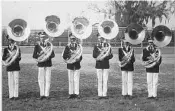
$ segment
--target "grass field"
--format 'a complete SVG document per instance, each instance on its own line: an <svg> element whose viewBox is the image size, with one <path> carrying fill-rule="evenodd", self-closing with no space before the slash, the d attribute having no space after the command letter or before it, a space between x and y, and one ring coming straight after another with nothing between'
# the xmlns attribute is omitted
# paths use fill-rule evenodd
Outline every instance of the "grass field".
<svg viewBox="0 0 175 111"><path fill-rule="evenodd" d="M147 100L147 92L146 75L145 68L141 64L140 57L141 49L135 49L136 57L134 76L134 83L133 94L134 98L131 100L123 100L121 97L121 72L117 62L118 60L117 49L115 48L113 49L114 55L113 59L110 62L110 72L108 82L108 93L109 99L105 100L98 100L97 93L97 81L95 65L95 61L92 57L92 48L84 48L83 59L81 63L80 88L80 93L81 99L71 100L67 99L68 95L68 78L66 66L61 57L62 48L55 48L56 57L53 60L51 84L50 94L51 100L36 100L39 96L39 88L37 80L38 70L35 62L32 58L32 48L21 48L22 54L22 59L20 63L21 68L19 82L19 100L15 101L10 101L8 98L8 87L7 74L4 67L2 71L3 99L2 107L3 111L11 111L9 110L18 111L174 111L175 107L174 106L174 65L175 61L174 52L174 48L163 48L162 51L163 61L160 67L158 93L159 101L151 100Z"/></svg>

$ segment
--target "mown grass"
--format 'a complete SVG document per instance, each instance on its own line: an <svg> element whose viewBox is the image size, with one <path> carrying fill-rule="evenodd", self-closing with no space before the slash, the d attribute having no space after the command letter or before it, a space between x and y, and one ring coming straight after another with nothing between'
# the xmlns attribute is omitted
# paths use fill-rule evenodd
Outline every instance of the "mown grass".
<svg viewBox="0 0 175 111"><path fill-rule="evenodd" d="M51 83L50 95L51 99L49 100L36 100L39 96L39 88L37 80L38 73L37 75L38 70L35 61L32 61L31 54L22 54L23 59L21 61L21 68L19 81L19 100L15 101L9 100L8 95L8 88L7 73L3 67L2 74L3 95L2 107L3 111L11 111L9 110L18 111L173 111L174 109L174 55L163 55L163 62L160 67L158 93L159 101L151 100L147 100L147 92L146 75L145 68L141 64L139 60L137 60L135 64L134 78L134 83L133 94L134 98L131 100L123 100L121 97L121 72L118 66L117 61L117 54L110 62L110 72L108 82L108 93L109 99L105 100L98 100L97 93L97 82L96 71L94 67L95 65L95 60L93 60L91 54L84 54L83 57L80 79L80 93L81 99L71 100L67 99L68 95L68 79L66 65L62 60L60 54L56 52L56 56L53 60L52 74ZM140 55L136 55L136 58L139 59Z"/></svg>

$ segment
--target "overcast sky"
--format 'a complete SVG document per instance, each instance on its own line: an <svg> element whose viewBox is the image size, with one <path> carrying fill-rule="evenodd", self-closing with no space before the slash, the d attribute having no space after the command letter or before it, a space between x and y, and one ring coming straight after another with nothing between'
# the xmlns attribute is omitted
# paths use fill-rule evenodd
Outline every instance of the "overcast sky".
<svg viewBox="0 0 175 111"><path fill-rule="evenodd" d="M45 17L51 14L56 14L60 16L66 23L69 23L73 17L77 16L81 14L82 14L91 20L92 24L93 23L97 22L103 19L103 15L98 13L94 13L94 11L90 10L87 9L89 3L97 3L99 7L104 7L105 2L103 1L94 2L90 1L81 1L83 2L77 1L34 1L24 1L20 0L22 1L2 1L2 26L7 26L10 21L16 18L22 18L26 20L29 24L32 30L33 29L41 29L43 26L43 24ZM175 16L172 16L169 23L165 24L164 19L163 22L161 24L166 25L170 28L175 27ZM148 27L151 27L151 23L152 22L148 23ZM157 20L156 24L160 24Z"/></svg>

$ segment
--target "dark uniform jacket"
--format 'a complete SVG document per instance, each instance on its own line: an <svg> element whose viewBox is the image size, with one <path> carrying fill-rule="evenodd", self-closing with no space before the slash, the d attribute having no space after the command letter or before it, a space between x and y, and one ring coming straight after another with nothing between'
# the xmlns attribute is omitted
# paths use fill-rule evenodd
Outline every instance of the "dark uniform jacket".
<svg viewBox="0 0 175 111"><path fill-rule="evenodd" d="M159 61L154 67L150 68L146 68L146 72L155 73L159 73L159 65L161 64L162 58L162 56ZM150 60L148 58L152 53L150 49L148 48L150 47L147 47L143 49L143 53L142 60L145 61Z"/></svg>
<svg viewBox="0 0 175 111"><path fill-rule="evenodd" d="M12 64L6 67L6 70L9 71L19 71L20 69L19 62L21 59L21 52L19 48L19 52L18 56L14 61L13 63L12 61ZM2 59L4 62L9 56L9 51L12 51L17 49L17 48L15 45L13 49L9 48L11 47L9 45L8 47L4 49L4 51Z"/></svg>
<svg viewBox="0 0 175 111"><path fill-rule="evenodd" d="M110 54L107 56L101 61L96 61L96 65L95 68L98 69L109 69L110 67L109 63L109 59L112 59L113 58L112 49L110 49ZM103 44L99 43L95 46L94 47L93 54L93 58L97 58L98 57L100 53L99 49L103 48L102 47L102 45ZM107 43L103 43L105 48L106 47L109 45Z"/></svg>
<svg viewBox="0 0 175 111"><path fill-rule="evenodd" d="M129 62L123 67L121 67L121 71L134 71L134 65L133 65L135 61L134 50L133 48L133 52L131 57L130 62ZM128 48L128 51L127 51L125 47L121 48L119 48L118 51L119 61L122 61L122 58L125 56L123 51L128 52L130 51L131 49L131 47Z"/></svg>
<svg viewBox="0 0 175 111"><path fill-rule="evenodd" d="M40 67L51 67L52 65L52 60L51 59L55 57L55 54L53 50L50 56L46 61L42 62L38 62L37 66ZM37 59L38 58L40 53L42 50L41 46L42 47L46 47L47 46L41 43L37 43L39 44L35 45L33 54L33 58ZM48 44L47 43L47 45L48 45Z"/></svg>
<svg viewBox="0 0 175 111"><path fill-rule="evenodd" d="M65 48L65 49L63 53L63 59L65 60L71 57L71 49L72 51L77 49L77 45L79 44L75 44L75 46L72 45L74 44L68 44ZM67 64L67 69L74 70L79 70L81 67L80 63L82 59L82 55L79 60L76 62L71 64Z"/></svg>

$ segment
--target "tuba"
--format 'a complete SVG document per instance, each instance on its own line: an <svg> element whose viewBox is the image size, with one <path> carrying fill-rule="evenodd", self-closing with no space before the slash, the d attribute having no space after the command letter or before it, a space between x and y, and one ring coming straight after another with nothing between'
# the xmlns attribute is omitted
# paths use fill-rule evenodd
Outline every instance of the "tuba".
<svg viewBox="0 0 175 111"><path fill-rule="evenodd" d="M8 24L7 29L7 33L11 39L13 39L15 41L22 41L26 40L29 36L30 32L30 29L26 21L22 19L15 19L13 20ZM8 50L10 55L9 55L5 61L2 61L4 66L8 66L12 64L15 61L19 54L19 46L15 44L16 50L12 51Z"/></svg>
<svg viewBox="0 0 175 111"><path fill-rule="evenodd" d="M49 35L51 37L57 37L61 35L64 31L63 22L58 16L54 15L50 15L48 16L45 17L44 27L44 31L47 33L42 36L45 36ZM46 46L44 49L42 46L40 46L42 50L39 55L39 56L36 61L39 62L43 62L47 60L50 56L52 54L53 48L53 43L52 45L51 40L53 39L49 38L45 40Z"/></svg>
<svg viewBox="0 0 175 111"><path fill-rule="evenodd" d="M5 66L9 66L15 61L19 54L19 47L17 45L13 46L17 48L17 49L13 51L8 50L10 55L9 55L5 61L2 61L3 65Z"/></svg>
<svg viewBox="0 0 175 111"><path fill-rule="evenodd" d="M121 62L119 62L119 66L122 67L124 67L131 59L131 57L133 53L133 48L130 48L132 49L128 52L127 53L123 51L125 56L123 57Z"/></svg>
<svg viewBox="0 0 175 111"><path fill-rule="evenodd" d="M72 34L76 36L75 37L81 40L82 42L82 40L87 38L91 35L92 31L92 26L90 22L87 18L83 17L77 17L72 21L71 28L70 26ZM79 60L83 52L83 48L81 44L79 44L78 43L77 48L75 51L71 51L70 54L70 58L69 58L66 60L64 60L66 63L71 64L76 62L78 58ZM63 50L62 57L64 52Z"/></svg>
<svg viewBox="0 0 175 111"><path fill-rule="evenodd" d="M117 24L114 20L108 19L103 20L100 24L99 23L98 30L99 32L102 37L109 40L115 38L117 35L119 31L119 29ZM109 47L105 47L101 49L98 48L98 49L100 52L100 53L96 59L97 61L101 61L102 60L111 53L110 52L111 46L109 42L107 46Z"/></svg>
<svg viewBox="0 0 175 111"><path fill-rule="evenodd" d="M164 47L170 43L172 38L172 34L170 29L167 27L163 25L158 25L160 26L156 26L153 30L151 36L152 34L153 43L158 47ZM150 60L146 61L142 61L142 64L147 68L151 68L155 66L157 64L158 64L159 61L161 57L161 53L160 49L156 49L153 54L152 54L147 58Z"/></svg>
<svg viewBox="0 0 175 111"><path fill-rule="evenodd" d="M92 32L92 26L90 22L87 18L83 17L77 17L72 21L71 28L72 34L76 36L74 37L76 37L81 40L84 39L88 38L91 34Z"/></svg>
<svg viewBox="0 0 175 111"><path fill-rule="evenodd" d="M57 37L61 35L64 31L65 28L64 27L63 21L61 20L62 19L55 15L48 15L50 16L46 16L45 19L44 26L44 30L49 36L53 37Z"/></svg>
<svg viewBox="0 0 175 111"><path fill-rule="evenodd" d="M134 23L133 23L129 25L128 25L125 31L125 37L126 41L134 45L136 45L142 43L143 39L144 41L145 35L145 31L143 27L138 24Z"/></svg>
<svg viewBox="0 0 175 111"><path fill-rule="evenodd" d="M76 62L76 60L80 58L82 54L83 49L81 45L79 43L77 46L77 49L73 51L71 49L70 52L70 58L69 58L66 60L63 61L68 64L72 64ZM64 52L65 51L63 51L62 56Z"/></svg>
<svg viewBox="0 0 175 111"><path fill-rule="evenodd" d="M153 54L152 54L147 58L150 60L146 61L142 61L142 64L147 68L151 68L155 66L159 61L161 57L161 53L160 49L156 49Z"/></svg>
<svg viewBox="0 0 175 111"><path fill-rule="evenodd" d="M15 19L13 20L9 23L7 28L7 32L10 38L14 40L15 41L22 41L26 40L29 36L30 32L30 29L26 21L22 19Z"/></svg>
<svg viewBox="0 0 175 111"><path fill-rule="evenodd" d="M145 36L145 31L143 27L138 24L134 23L133 23L129 25L128 25L125 31L125 36L126 42L128 42L135 45L138 44L139 44L144 40ZM122 67L124 67L131 59L133 52L133 48L130 48L132 49L128 52L126 53L125 51L124 54L125 56L123 57L121 62L119 62L119 66Z"/></svg>
<svg viewBox="0 0 175 111"><path fill-rule="evenodd" d="M46 43L46 47L43 48L43 47L39 45L40 46L42 50L39 54L39 56L36 61L39 62L43 62L47 60L50 56L52 54L53 48L53 44L48 40L50 39L46 39L45 42Z"/></svg>

